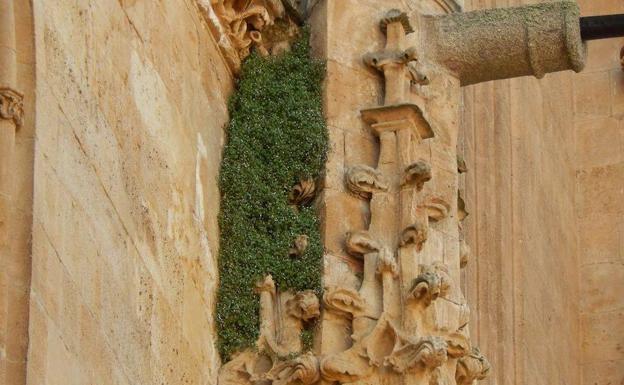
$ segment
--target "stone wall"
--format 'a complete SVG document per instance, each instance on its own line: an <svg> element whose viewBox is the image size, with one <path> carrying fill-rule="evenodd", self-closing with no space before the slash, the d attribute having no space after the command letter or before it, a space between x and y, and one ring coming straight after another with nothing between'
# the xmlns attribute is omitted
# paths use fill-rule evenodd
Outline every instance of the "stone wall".
<svg viewBox="0 0 624 385"><path fill-rule="evenodd" d="M551 74L540 80L530 77L486 83L464 88L463 147L469 170L465 177L466 203L470 215L466 221L467 240L473 247L474 258L467 268L464 279L468 301L472 307L472 334L492 363L493 373L483 384L580 385L579 258L578 254L575 204L576 166L578 159L575 146L573 86L584 76L568 72ZM467 9L503 7L532 3L536 1L473 0Z"/></svg>
<svg viewBox="0 0 624 385"><path fill-rule="evenodd" d="M582 353L583 385L612 385L624 383L624 270L624 73L619 62L619 53L624 43L623 38L589 42L589 64L584 72L574 78L574 109L577 158L575 164L577 172L577 214L580 258ZM624 13L624 3L619 1L606 1L584 0L580 2L584 14L589 15Z"/></svg>
<svg viewBox="0 0 624 385"><path fill-rule="evenodd" d="M28 384L215 384L218 361L215 346L212 313L215 289L218 246L217 216L219 207L217 177L227 115L226 102L232 88L232 77L193 0L50 1L34 0L37 73L34 228Z"/></svg>

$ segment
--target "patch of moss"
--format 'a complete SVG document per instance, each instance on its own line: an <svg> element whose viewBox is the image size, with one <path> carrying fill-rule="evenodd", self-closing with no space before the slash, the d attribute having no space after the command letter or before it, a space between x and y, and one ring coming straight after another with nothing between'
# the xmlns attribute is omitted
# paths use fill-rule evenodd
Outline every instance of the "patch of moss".
<svg viewBox="0 0 624 385"><path fill-rule="evenodd" d="M267 274L271 274L279 290L300 290L311 289L321 295L321 268L323 249L320 237L319 220L313 207L302 207L295 209L288 204L288 193L301 178L318 177L325 163L328 139L322 108L322 82L325 71L323 63L311 57L309 46L309 33L305 30L290 51L280 56L265 58L252 54L243 65L239 82L229 105L231 119L228 130L228 141L224 149L220 178L221 203L220 224L221 238L219 263L220 279L217 307L218 346L223 359L228 360L234 352L253 346L258 336L259 320L259 298L254 289L256 283ZM301 234L309 235L309 245L302 256L294 258L288 256L288 250L296 236Z"/></svg>

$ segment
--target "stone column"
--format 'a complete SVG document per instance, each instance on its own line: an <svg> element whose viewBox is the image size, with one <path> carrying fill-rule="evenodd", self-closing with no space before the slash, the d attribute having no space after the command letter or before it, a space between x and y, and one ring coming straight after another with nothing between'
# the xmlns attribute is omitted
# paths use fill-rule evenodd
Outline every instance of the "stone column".
<svg viewBox="0 0 624 385"><path fill-rule="evenodd" d="M25 366L26 352L21 338L26 338L26 333L22 333L21 329L26 326L27 320L17 319L22 316L28 307L28 303L15 305L16 301L23 300L23 296L15 295L15 287L22 284L13 280L21 280L21 261L15 260L11 244L11 222L14 211L14 185L13 176L15 171L13 162L16 130L21 126L23 117L22 101L23 97L17 90L17 65L14 6L12 0L0 0L0 276L0 299L5 308L0 309L0 319L4 324L0 326L3 338L0 342L0 382L20 385L25 383Z"/></svg>

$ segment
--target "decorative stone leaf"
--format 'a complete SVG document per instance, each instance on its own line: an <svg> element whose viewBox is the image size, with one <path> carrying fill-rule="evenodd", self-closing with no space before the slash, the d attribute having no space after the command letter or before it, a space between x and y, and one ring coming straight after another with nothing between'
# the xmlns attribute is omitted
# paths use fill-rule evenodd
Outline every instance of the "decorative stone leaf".
<svg viewBox="0 0 624 385"><path fill-rule="evenodd" d="M391 273L394 277L398 276L398 268L396 260L392 252L386 248L383 248L380 252L378 261L377 270L378 274L382 275L384 273Z"/></svg>
<svg viewBox="0 0 624 385"><path fill-rule="evenodd" d="M368 253L379 252L380 246L377 241L371 238L370 234L366 231L363 230L361 231L347 233L347 235L345 243L347 251L351 254L357 256L361 256Z"/></svg>
<svg viewBox="0 0 624 385"><path fill-rule="evenodd" d="M293 188L289 195L289 203L292 205L301 206L310 204L314 200L316 191L316 185L313 179L310 178L299 181Z"/></svg>
<svg viewBox="0 0 624 385"><path fill-rule="evenodd" d="M305 321L317 318L320 314L320 307L318 299L314 292L310 290L306 290L297 293L294 297L288 300L286 304L286 311L289 316Z"/></svg>
<svg viewBox="0 0 624 385"><path fill-rule="evenodd" d="M308 246L309 242L309 238L307 235L303 234L296 237L292 245L289 249L289 253L288 253L290 257L301 257L304 253Z"/></svg>
<svg viewBox="0 0 624 385"><path fill-rule="evenodd" d="M363 380L371 375L373 368L357 346L338 354L327 357L321 361L321 374L323 379L331 382L336 381L342 384L354 383Z"/></svg>
<svg viewBox="0 0 624 385"><path fill-rule="evenodd" d="M422 250L422 246L427 239L428 235L428 228L423 222L419 221L404 229L401 235L400 240L400 246L404 247L411 245L415 245L418 251Z"/></svg>
<svg viewBox="0 0 624 385"><path fill-rule="evenodd" d="M490 363L481 353L477 347L473 347L472 351L466 356L458 360L455 377L457 385L472 385L474 381L485 379L488 375L490 371Z"/></svg>
<svg viewBox="0 0 624 385"><path fill-rule="evenodd" d="M356 165L348 168L346 175L346 185L351 192L363 198L369 199L373 193L387 191L388 187L387 183L380 172L373 168L365 165Z"/></svg>
<svg viewBox="0 0 624 385"><path fill-rule="evenodd" d="M436 222L444 219L448 216L450 209L450 205L446 201L439 197L429 197L425 205L429 219Z"/></svg>
<svg viewBox="0 0 624 385"><path fill-rule="evenodd" d="M445 337L448 347L447 352L449 357L454 358L458 358L462 357L466 355L470 352L470 342L468 338L463 334L456 332L452 333L448 333Z"/></svg>
<svg viewBox="0 0 624 385"><path fill-rule="evenodd" d="M310 385L315 383L320 380L320 372L318 359L311 353L307 353L294 359L279 363L273 367L267 376L268 379L273 381L272 385Z"/></svg>
<svg viewBox="0 0 624 385"><path fill-rule="evenodd" d="M403 177L401 185L403 186L410 185L415 185L418 191L423 188L425 182L430 181L432 177L431 166L425 160L420 160L406 167Z"/></svg>
<svg viewBox="0 0 624 385"><path fill-rule="evenodd" d="M358 292L352 289L337 287L330 287L325 289L323 297L323 301L326 310L341 314L349 315L352 317L360 313L364 310L365 304L364 300L360 296Z"/></svg>
<svg viewBox="0 0 624 385"><path fill-rule="evenodd" d="M447 343L443 338L436 336L427 336L419 339L411 338L401 337L394 351L386 359L386 364L390 366L398 373L403 373L409 370L417 367L436 368L440 366L447 361Z"/></svg>
<svg viewBox="0 0 624 385"><path fill-rule="evenodd" d="M436 300L439 296L445 296L449 291L451 283L446 266L441 263L436 263L432 265L420 265L420 274L413 282L408 297L420 301L426 306L430 305L432 301Z"/></svg>

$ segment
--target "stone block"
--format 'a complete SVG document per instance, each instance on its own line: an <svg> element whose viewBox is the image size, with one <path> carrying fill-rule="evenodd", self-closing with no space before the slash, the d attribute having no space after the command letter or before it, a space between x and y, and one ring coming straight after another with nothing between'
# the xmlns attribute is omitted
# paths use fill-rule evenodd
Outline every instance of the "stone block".
<svg viewBox="0 0 624 385"><path fill-rule="evenodd" d="M611 115L611 79L608 72L597 72L593 73L583 73L575 76L574 93L575 112L578 119L597 117L605 117Z"/></svg>
<svg viewBox="0 0 624 385"><path fill-rule="evenodd" d="M582 316L583 356L583 363L588 364L609 361L624 361L624 310L618 310L617 311L595 314L586 314Z"/></svg>
<svg viewBox="0 0 624 385"><path fill-rule="evenodd" d="M591 314L615 311L624 307L624 302L621 295L624 291L624 263L617 262L611 263L600 263L584 266L581 270L581 311L586 314Z"/></svg>
<svg viewBox="0 0 624 385"><path fill-rule="evenodd" d="M577 205L578 203L578 212L581 217L602 214L620 214L624 213L624 190L614 182L624 180L624 163L616 164L584 170L578 172L577 179L579 187Z"/></svg>
<svg viewBox="0 0 624 385"><path fill-rule="evenodd" d="M605 166L624 161L624 130L619 126L620 122L616 119L608 117L580 121L575 124L576 130L576 149L580 168L584 169L588 169L599 166Z"/></svg>

